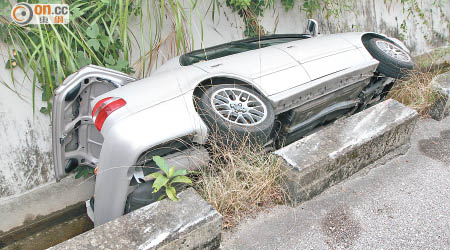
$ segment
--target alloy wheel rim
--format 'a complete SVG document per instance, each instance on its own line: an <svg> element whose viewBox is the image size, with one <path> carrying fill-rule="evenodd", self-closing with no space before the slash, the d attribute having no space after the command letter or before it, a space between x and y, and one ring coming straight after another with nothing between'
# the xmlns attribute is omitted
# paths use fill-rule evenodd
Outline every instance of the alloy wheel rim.
<svg viewBox="0 0 450 250"><path fill-rule="evenodd" d="M376 42L377 47L383 51L384 53L393 58L400 61L405 62L410 62L411 60L411 56L410 58L409 54L399 47L389 42L381 40L377 41Z"/></svg>
<svg viewBox="0 0 450 250"><path fill-rule="evenodd" d="M244 126L254 126L264 121L267 116L267 107L257 96L245 90L233 88L224 88L219 90L218 90L212 94L211 103L214 111L224 119L232 123Z"/></svg>

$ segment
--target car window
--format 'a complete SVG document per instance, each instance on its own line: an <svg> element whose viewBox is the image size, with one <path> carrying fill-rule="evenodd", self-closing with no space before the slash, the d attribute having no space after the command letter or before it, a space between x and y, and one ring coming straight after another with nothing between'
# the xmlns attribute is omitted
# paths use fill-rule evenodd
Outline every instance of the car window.
<svg viewBox="0 0 450 250"><path fill-rule="evenodd" d="M204 49L197 50L183 55L180 58L180 65L186 66L203 61L210 60L227 56L248 51L252 50L289 42L301 39L310 38L306 35L274 35L270 36L259 38L261 39L255 38L247 39L224 44Z"/></svg>

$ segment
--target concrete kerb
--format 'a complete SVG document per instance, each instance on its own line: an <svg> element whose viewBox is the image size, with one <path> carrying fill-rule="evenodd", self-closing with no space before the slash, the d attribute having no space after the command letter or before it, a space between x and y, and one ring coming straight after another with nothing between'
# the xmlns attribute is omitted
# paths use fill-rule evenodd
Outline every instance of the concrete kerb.
<svg viewBox="0 0 450 250"><path fill-rule="evenodd" d="M431 84L436 95L436 99L430 110L430 116L434 119L438 121L442 120L445 117L450 115L450 71L446 72L437 76L433 79Z"/></svg>
<svg viewBox="0 0 450 250"><path fill-rule="evenodd" d="M418 117L417 112L393 100L388 100L347 118L338 120L333 124L319 131L281 149L273 153L285 160L285 183L289 200L295 205L312 198L322 192L327 188L349 177L358 171L400 147L409 145L410 137Z"/></svg>
<svg viewBox="0 0 450 250"><path fill-rule="evenodd" d="M97 227L87 232L49 249L57 250L62 249L218 249L221 239L222 217L217 211L204 200L200 196L192 187L179 194L180 201L174 202L167 199L153 203L123 216L117 219Z"/></svg>

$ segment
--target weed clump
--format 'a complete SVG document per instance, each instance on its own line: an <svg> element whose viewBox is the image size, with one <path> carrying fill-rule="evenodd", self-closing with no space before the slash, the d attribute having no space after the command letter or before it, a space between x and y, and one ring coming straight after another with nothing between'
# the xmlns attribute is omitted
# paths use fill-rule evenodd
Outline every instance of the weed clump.
<svg viewBox="0 0 450 250"><path fill-rule="evenodd" d="M450 48L442 49L430 54L417 59L416 60L416 68L410 72L407 76L397 81L387 97L394 99L416 110L421 117L427 117L430 109L436 100L437 96L431 84L433 78L438 75L449 70L450 70L450 66L447 62L441 63L437 62L445 56L450 54Z"/></svg>
<svg viewBox="0 0 450 250"><path fill-rule="evenodd" d="M194 186L201 196L211 204L223 217L223 228L228 229L237 225L239 221L262 210L276 205L284 203L284 193L282 185L282 160L269 153L261 146L249 143L248 138L239 138L239 143L230 143L234 146L228 146L221 143L214 143L222 141L216 138L211 141L209 150L211 159L208 165L201 168L197 179L194 183Z"/></svg>

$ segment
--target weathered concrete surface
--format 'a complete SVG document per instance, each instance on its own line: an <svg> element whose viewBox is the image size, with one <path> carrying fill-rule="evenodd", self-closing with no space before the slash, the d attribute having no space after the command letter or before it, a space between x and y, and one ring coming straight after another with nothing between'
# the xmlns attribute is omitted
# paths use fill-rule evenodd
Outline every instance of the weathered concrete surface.
<svg viewBox="0 0 450 250"><path fill-rule="evenodd" d="M275 154L283 158L286 163L286 184L290 201L295 205L316 196L327 188L354 174L359 170L382 157L397 148L408 143L418 117L417 112L393 100L388 100L348 118L338 120L333 124L321 130L275 152Z"/></svg>
<svg viewBox="0 0 450 250"><path fill-rule="evenodd" d="M295 208L287 206L279 206L265 213L261 213L254 218L242 223L235 231L223 234L222 249L254 250L261 249L273 250L298 249L449 249L450 243L450 159L448 153L450 149L450 116L439 122L432 119L419 120L411 137L411 146L406 154L381 165L377 163L365 168L346 180L328 189L321 194Z"/></svg>
<svg viewBox="0 0 450 250"><path fill-rule="evenodd" d="M222 216L198 195L194 189L190 188L179 194L180 202L174 202L167 199L159 202L153 203L124 216L95 228L94 229L56 246L50 249L56 250L63 249L215 249L219 247L221 235Z"/></svg>
<svg viewBox="0 0 450 250"><path fill-rule="evenodd" d="M94 186L95 182L93 177L85 180L81 179L76 180L72 174L60 182L48 184L39 188L20 195L1 200L0 205L0 217L1 221L0 226L0 236L5 232L40 219L40 217L48 215L52 213L63 209L71 205L87 200L92 197L94 190Z"/></svg>
<svg viewBox="0 0 450 250"><path fill-rule="evenodd" d="M446 116L450 116L450 71L439 75L434 78L431 83L436 93L436 100L430 110L430 116L434 119L440 121Z"/></svg>

